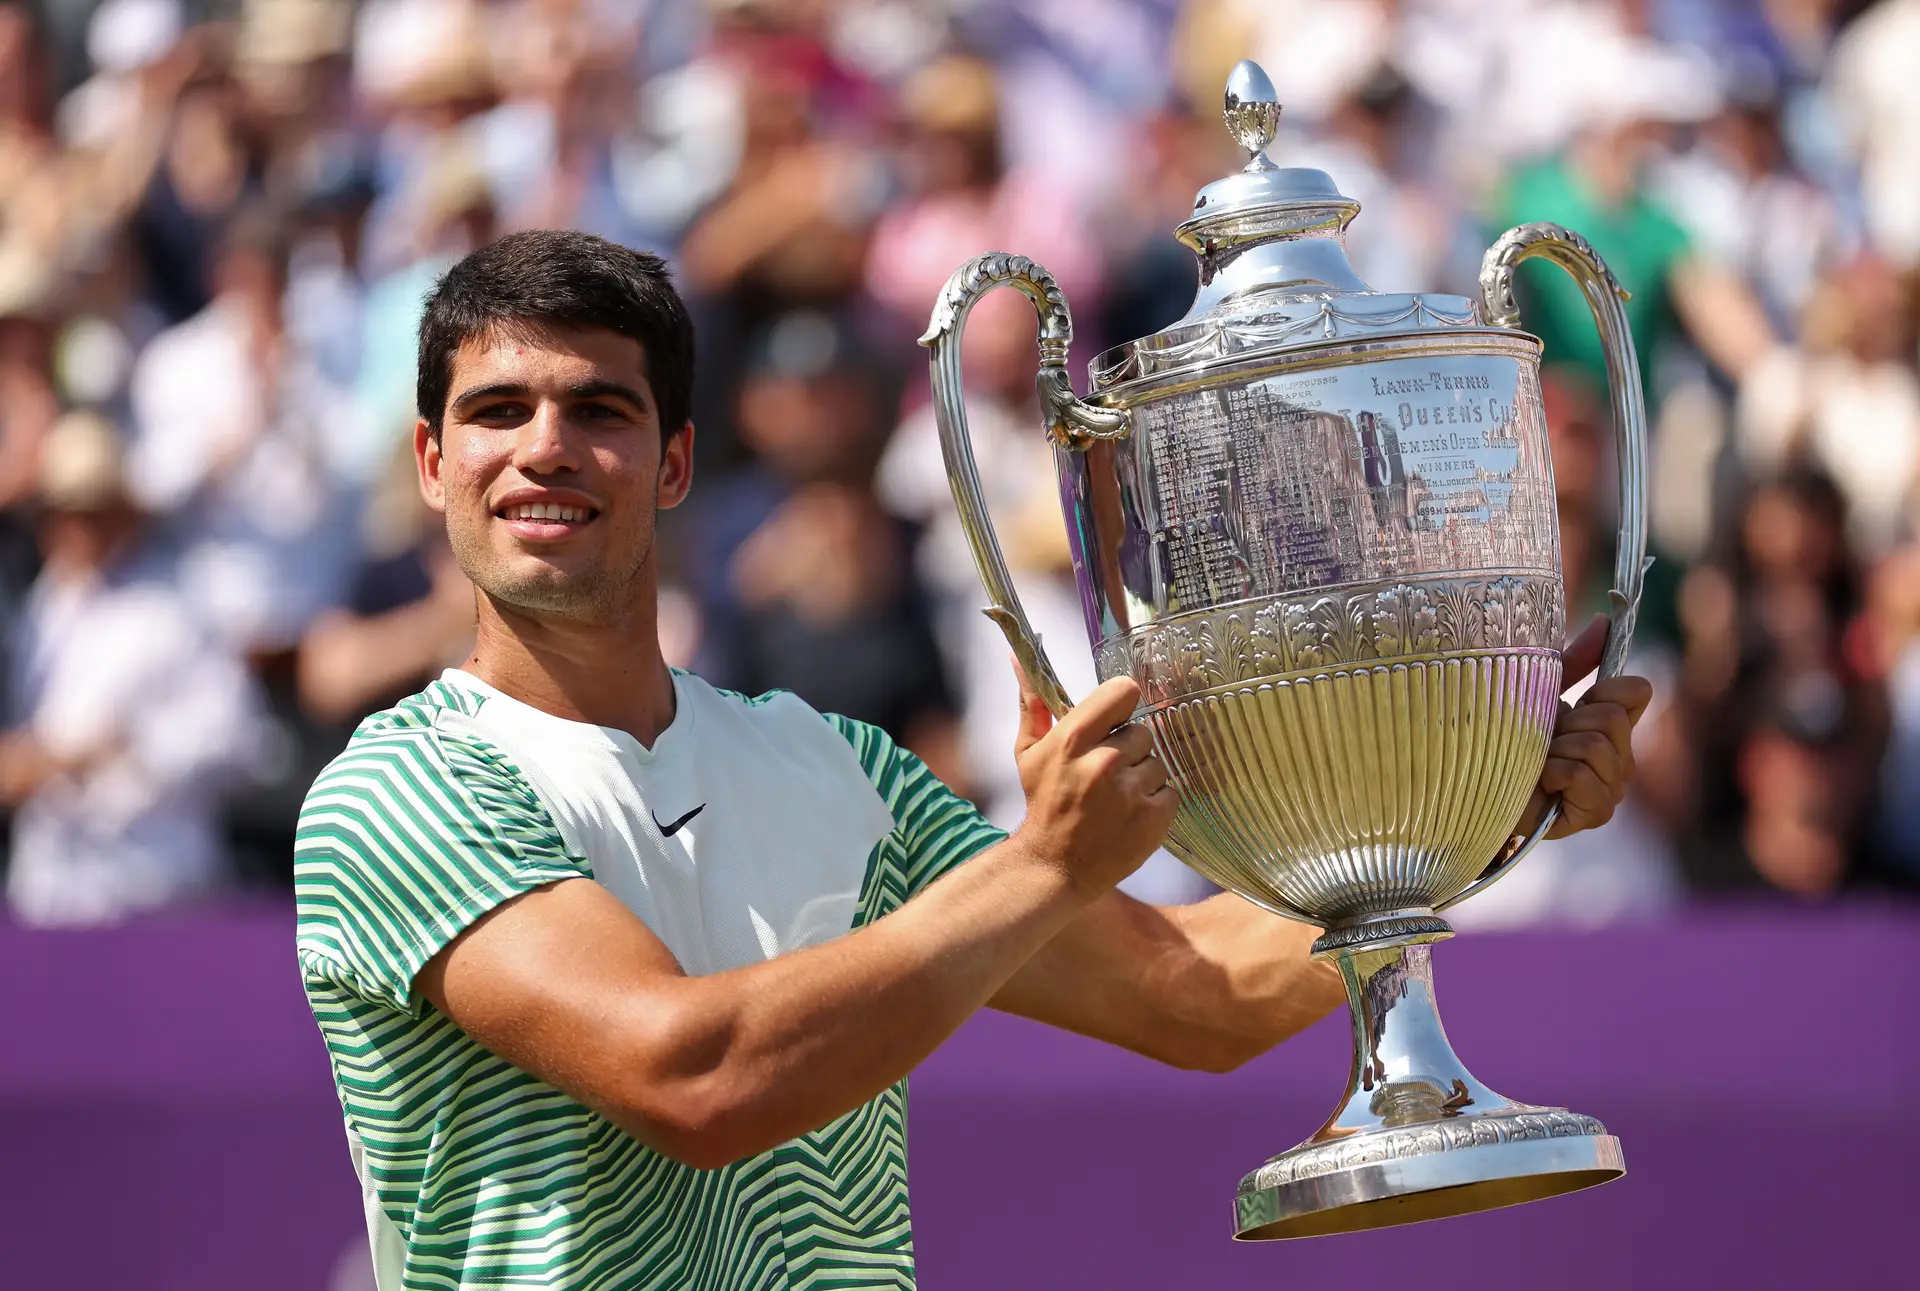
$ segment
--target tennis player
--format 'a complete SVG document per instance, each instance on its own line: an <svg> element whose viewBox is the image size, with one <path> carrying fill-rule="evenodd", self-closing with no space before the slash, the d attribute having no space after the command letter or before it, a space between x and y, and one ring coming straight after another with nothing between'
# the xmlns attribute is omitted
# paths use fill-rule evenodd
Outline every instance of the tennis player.
<svg viewBox="0 0 1920 1291"><path fill-rule="evenodd" d="M1305 955L1313 932L1228 895L1179 910L1148 907L1113 890L1163 839L1176 795L1132 713L1139 695L1131 680L1109 680L1056 725L1030 692L1015 754L1029 805L1024 825L1007 838L878 729L814 711L790 693L743 698L666 667L656 641L655 520L690 487L692 326L660 260L579 233L531 232L506 237L456 264L432 294L420 335L416 448L421 486L477 592L477 644L466 664L363 725L307 796L297 843L298 957L342 1101L381 1290L498 1287L745 1291L913 1285L905 1142L905 1076L977 1009L988 1004L1195 1069L1229 1069L1312 1023L1342 999L1335 975ZM1540 788L1564 795L1567 832L1608 819L1633 771L1629 731L1651 695L1644 680L1617 679L1563 715ZM1599 640L1592 632L1570 652L1591 668Z"/></svg>

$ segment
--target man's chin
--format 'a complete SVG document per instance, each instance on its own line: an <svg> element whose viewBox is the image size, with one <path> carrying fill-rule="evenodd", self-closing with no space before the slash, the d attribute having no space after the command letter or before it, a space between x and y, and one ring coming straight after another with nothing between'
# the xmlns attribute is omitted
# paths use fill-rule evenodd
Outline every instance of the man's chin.
<svg viewBox="0 0 1920 1291"><path fill-rule="evenodd" d="M636 580L617 578L598 565L582 566L549 558L530 558L525 555L472 579L495 604L531 616L596 622L620 615L637 592Z"/></svg>

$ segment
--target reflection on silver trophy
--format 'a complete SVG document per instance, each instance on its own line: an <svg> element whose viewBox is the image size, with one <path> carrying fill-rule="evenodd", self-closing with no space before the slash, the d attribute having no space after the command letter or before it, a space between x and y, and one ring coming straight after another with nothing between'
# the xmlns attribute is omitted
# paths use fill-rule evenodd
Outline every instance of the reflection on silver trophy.
<svg viewBox="0 0 1920 1291"><path fill-rule="evenodd" d="M1622 475L1613 623L1600 673L1615 675L1624 662L1645 570L1645 411L1619 285L1580 235L1551 224L1522 225L1486 254L1478 299L1375 291L1354 275L1342 239L1358 208L1323 171L1278 168L1266 155L1281 110L1266 74L1243 61L1227 83L1225 118L1251 162L1203 190L1176 236L1199 256L1199 293L1183 320L1093 360L1089 398L1075 397L1065 366L1072 331L1065 299L1044 269L1015 254L987 254L960 268L943 289L926 336L947 471L997 622L1055 713L1069 703L1021 610L982 501L961 398L960 335L971 304L998 285L1020 289L1040 312L1040 398L1055 453L1078 584L1100 676L1136 678L1145 721L1182 794L1169 848L1208 879L1268 909L1324 928L1314 953L1335 959L1349 991L1355 1055L1345 1098L1318 1133L1244 1177L1236 1200L1236 1236L1253 1240L1359 1230L1504 1206L1605 1182L1624 1172L1620 1143L1593 1117L1510 1100L1480 1084L1452 1052L1435 1009L1429 945L1452 934L1441 912L1501 877L1552 824L1552 813L1524 838L1514 833L1542 767L1556 714L1566 616L1536 338L1520 331L1511 288L1516 262L1542 255L1579 280L1606 342Z"/></svg>

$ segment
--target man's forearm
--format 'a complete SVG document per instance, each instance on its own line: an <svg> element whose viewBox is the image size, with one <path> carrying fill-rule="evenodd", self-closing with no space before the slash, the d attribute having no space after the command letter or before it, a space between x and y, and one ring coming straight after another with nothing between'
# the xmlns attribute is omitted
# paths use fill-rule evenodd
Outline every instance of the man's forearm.
<svg viewBox="0 0 1920 1291"><path fill-rule="evenodd" d="M709 977L676 979L670 988L633 1000L626 1030L632 1050L627 1087L604 1112L652 1146L695 1165L714 1166L770 1148L859 1106L907 1074L995 993L1015 971L1089 903L1060 868L1022 853L1020 841L1011 839L937 882L902 909L853 934L803 952Z"/></svg>
<svg viewBox="0 0 1920 1291"><path fill-rule="evenodd" d="M1307 958L1315 929L1273 916L1235 896L1221 895L1188 907L1150 907L1115 891L1084 912L1030 960L992 1000L995 1007L1114 1044L1181 1068L1228 1071L1317 1021L1340 1003L1344 992L1332 967Z"/></svg>
<svg viewBox="0 0 1920 1291"><path fill-rule="evenodd" d="M1320 1020L1344 1001L1345 991L1335 966L1308 958L1319 928L1273 915L1232 894L1221 894L1199 903L1169 911L1190 948L1185 975L1173 984L1170 997L1199 1015L1232 1066L1254 1057Z"/></svg>

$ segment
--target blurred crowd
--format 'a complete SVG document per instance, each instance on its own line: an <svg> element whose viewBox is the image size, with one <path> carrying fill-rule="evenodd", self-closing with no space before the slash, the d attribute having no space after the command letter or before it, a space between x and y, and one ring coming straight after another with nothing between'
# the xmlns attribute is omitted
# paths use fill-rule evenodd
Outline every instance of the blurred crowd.
<svg viewBox="0 0 1920 1291"><path fill-rule="evenodd" d="M1624 281L1653 416L1653 568L1635 664L1661 688L1638 738L1640 788L1607 829L1550 847L1462 914L1485 923L1653 916L1701 892L1773 891L1801 898L1920 882L1920 92L1920 0L450 0L11 0L0 4L0 625L6 643L0 801L10 817L5 893L16 919L87 923L290 879L292 824L306 784L363 715L416 689L471 646L471 594L412 485L414 333L424 293L460 254L514 228L571 225L668 256L696 314L698 485L663 531L663 638L670 660L749 693L776 686L887 728L1002 823L1018 819L1014 682L952 513L915 340L944 277L973 253L1013 249L1051 269L1076 313L1075 362L1180 317L1194 292L1192 258L1169 237L1200 187L1243 161L1219 123L1220 86L1236 59L1260 58L1286 104L1275 160L1326 169L1364 208L1348 239L1358 272L1380 289L1471 292L1483 246L1509 224L1549 218L1583 231ZM1073 692L1093 684L1033 388L1033 316L1004 292L974 312L965 350L976 450L1015 577ZM1574 605L1604 606L1617 516L1602 352L1577 289L1525 267L1524 319L1543 339L1568 582ZM1197 881L1163 856L1133 880L1145 896L1181 900Z"/></svg>

